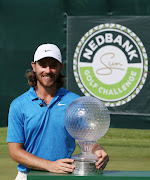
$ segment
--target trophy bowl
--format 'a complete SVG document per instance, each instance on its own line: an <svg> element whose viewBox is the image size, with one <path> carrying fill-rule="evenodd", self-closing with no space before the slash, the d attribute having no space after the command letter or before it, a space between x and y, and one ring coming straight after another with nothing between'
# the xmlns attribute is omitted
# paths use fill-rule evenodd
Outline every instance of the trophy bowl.
<svg viewBox="0 0 150 180"><path fill-rule="evenodd" d="M66 129L71 136L75 139L79 145L81 149L81 154L75 155L71 158L75 160L75 162L76 168L74 172L74 174L82 175L87 174L91 174L96 173L95 162L97 161L97 157L93 154L92 153L93 146L96 144L97 140L104 136L108 129L109 129L110 123L110 114L107 108L104 104L104 103L99 100L96 98L88 96L84 96L78 98L71 103L66 110L65 117L65 125Z"/></svg>

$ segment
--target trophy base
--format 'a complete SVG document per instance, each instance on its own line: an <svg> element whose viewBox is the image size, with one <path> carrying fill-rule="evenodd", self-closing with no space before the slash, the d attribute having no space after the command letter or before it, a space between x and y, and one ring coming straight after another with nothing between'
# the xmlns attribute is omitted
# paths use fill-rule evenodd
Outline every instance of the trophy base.
<svg viewBox="0 0 150 180"><path fill-rule="evenodd" d="M82 161L76 160L75 159L74 164L76 167L73 173L75 175L79 175L79 176L84 175L88 175L95 174L103 172L101 171L96 169L94 160L93 162L91 161L92 162L88 161Z"/></svg>
<svg viewBox="0 0 150 180"><path fill-rule="evenodd" d="M74 159L74 164L76 167L73 173L75 175L80 175L78 176L84 175L98 174L96 173L100 174L102 172L101 170L97 170L95 164L97 160L97 157L93 154L90 152L83 152L81 153L73 156L70 158Z"/></svg>

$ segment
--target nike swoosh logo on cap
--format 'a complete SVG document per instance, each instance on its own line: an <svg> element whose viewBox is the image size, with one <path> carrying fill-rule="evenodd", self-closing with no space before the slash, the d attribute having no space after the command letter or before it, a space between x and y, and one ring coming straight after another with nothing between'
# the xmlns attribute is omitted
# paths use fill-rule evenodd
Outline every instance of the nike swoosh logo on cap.
<svg viewBox="0 0 150 180"><path fill-rule="evenodd" d="M45 52L52 51L50 50L45 50Z"/></svg>

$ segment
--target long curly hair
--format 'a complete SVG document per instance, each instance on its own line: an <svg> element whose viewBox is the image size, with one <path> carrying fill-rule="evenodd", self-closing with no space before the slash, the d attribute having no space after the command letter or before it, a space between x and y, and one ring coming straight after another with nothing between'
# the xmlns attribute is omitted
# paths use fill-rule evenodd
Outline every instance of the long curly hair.
<svg viewBox="0 0 150 180"><path fill-rule="evenodd" d="M27 76L29 86L36 87L37 83L36 73L32 70L27 70L25 76L26 78ZM60 73L57 80L57 88L60 88L64 86L65 84L65 78L66 76Z"/></svg>

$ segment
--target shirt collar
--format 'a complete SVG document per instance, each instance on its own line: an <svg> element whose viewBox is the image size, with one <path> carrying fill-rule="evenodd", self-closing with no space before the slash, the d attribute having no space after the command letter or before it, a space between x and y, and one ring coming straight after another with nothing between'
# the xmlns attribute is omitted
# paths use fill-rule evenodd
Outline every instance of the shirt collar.
<svg viewBox="0 0 150 180"><path fill-rule="evenodd" d="M29 91L29 95L32 100L35 100L39 98L36 93L34 89L34 87L30 87ZM66 92L64 88L59 88L61 89L58 89L56 94L55 97L58 96L63 96L67 93Z"/></svg>
<svg viewBox="0 0 150 180"><path fill-rule="evenodd" d="M66 93L66 89L62 88L61 88L57 90L56 96L64 96Z"/></svg>

